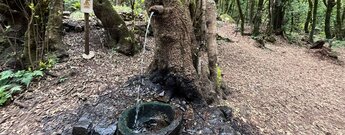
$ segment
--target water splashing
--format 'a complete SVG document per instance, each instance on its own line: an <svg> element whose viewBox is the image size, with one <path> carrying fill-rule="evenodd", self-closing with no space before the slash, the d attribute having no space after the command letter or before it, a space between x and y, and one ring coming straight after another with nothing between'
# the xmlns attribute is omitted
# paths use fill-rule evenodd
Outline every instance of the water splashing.
<svg viewBox="0 0 345 135"><path fill-rule="evenodd" d="M143 83L144 79L142 78L141 77L141 82L137 88L137 94L136 105L136 109L135 122L134 120L135 124L134 129L136 130L133 130L137 133L141 132L140 131L139 126L138 118L139 112L139 106L141 102L141 86L144 82ZM144 69L144 57L146 50L147 39L149 31L149 28L151 24L151 20L154 14L154 12L151 12L150 16L149 17L147 26L145 36L143 48L143 51L141 57L141 69L140 74L143 75Z"/></svg>

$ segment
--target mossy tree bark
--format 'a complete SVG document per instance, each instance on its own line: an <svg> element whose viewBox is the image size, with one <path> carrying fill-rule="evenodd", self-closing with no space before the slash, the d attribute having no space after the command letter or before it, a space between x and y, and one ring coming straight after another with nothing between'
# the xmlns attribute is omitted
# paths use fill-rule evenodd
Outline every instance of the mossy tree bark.
<svg viewBox="0 0 345 135"><path fill-rule="evenodd" d="M63 44L62 39L62 31L63 7L63 0L53 0L55 1L50 1L50 5L49 3L50 8L48 22L46 32L46 45L49 49L54 51L58 51L58 53L65 53L66 46Z"/></svg>
<svg viewBox="0 0 345 135"><path fill-rule="evenodd" d="M139 52L140 48L140 47L135 38L134 33L130 32L125 23L118 13L115 11L112 5L109 0L94 0L94 10L95 14L101 21L105 29L106 29L109 40L109 47L115 47L117 51L126 55L134 55Z"/></svg>
<svg viewBox="0 0 345 135"><path fill-rule="evenodd" d="M156 47L154 59L149 68L148 73L153 76L150 78L155 82L165 85L186 98L194 101L198 101L210 103L216 101L217 93L215 88L216 68L216 64L217 60L216 55L217 45L215 41L216 27L216 10L214 1L210 0L198 1L198 2L174 0L146 0L145 4L149 11L155 11L155 16L153 17L152 24L156 43ZM207 22L197 22L203 20ZM202 12L203 9L207 11ZM208 6L202 6L206 4ZM203 28L208 30L202 30ZM192 57L194 56L199 58Z"/></svg>

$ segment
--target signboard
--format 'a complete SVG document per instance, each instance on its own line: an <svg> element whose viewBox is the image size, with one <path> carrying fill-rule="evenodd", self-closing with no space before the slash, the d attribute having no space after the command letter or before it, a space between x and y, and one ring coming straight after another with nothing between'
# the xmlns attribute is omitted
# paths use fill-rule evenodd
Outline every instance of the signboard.
<svg viewBox="0 0 345 135"><path fill-rule="evenodd" d="M81 11L85 13L92 13L93 11L93 0L81 0Z"/></svg>

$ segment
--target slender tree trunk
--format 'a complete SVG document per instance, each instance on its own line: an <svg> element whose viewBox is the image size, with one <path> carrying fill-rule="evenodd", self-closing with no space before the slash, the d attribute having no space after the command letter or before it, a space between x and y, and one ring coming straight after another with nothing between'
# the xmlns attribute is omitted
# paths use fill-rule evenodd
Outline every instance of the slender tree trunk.
<svg viewBox="0 0 345 135"><path fill-rule="evenodd" d="M30 65L31 69L35 69L38 67L38 63L39 61L43 61L43 57L46 52L47 54L47 47L43 45L45 40L46 34L46 24L48 23L46 19L42 19L49 14L49 2L44 0L38 0L40 1L35 1L34 5L33 10L30 11L27 17L28 19L28 26L25 34L24 51L23 59L24 65Z"/></svg>
<svg viewBox="0 0 345 135"><path fill-rule="evenodd" d="M94 0L94 10L95 14L101 21L103 25L107 31L108 39L109 39L108 43L110 47L114 47L117 51L126 55L134 55L139 52L140 48L140 47L137 42L133 33L127 28L126 24L120 16L114 9L111 4L109 0Z"/></svg>
<svg viewBox="0 0 345 135"><path fill-rule="evenodd" d="M63 0L53 0L55 1L50 1L50 9L49 18L46 31L46 46L48 46L48 48L52 50L63 51L67 48L65 46L62 42L62 23L63 13L62 15L63 9ZM65 53L63 52L58 52L61 53Z"/></svg>
<svg viewBox="0 0 345 135"><path fill-rule="evenodd" d="M207 1L207 4L206 16L208 24L206 24L207 28L206 38L208 57L208 61L209 75L208 75L212 83L213 82L217 82L217 44L216 40L217 22L217 14L216 7L214 1L210 0ZM217 93L220 95L223 93L218 91ZM217 84L213 86L220 86L220 84ZM214 89L218 89L220 87L214 87Z"/></svg>
<svg viewBox="0 0 345 135"><path fill-rule="evenodd" d="M286 2L286 0L275 0L273 4L273 15L272 13L273 21L273 30L276 35L283 35L283 31L284 31L283 27L284 23L285 10L284 6Z"/></svg>
<svg viewBox="0 0 345 135"><path fill-rule="evenodd" d="M268 10L268 20L267 27L266 31L267 35L271 35L273 30L271 29L273 29L272 26L273 22L272 13L273 15L272 11L273 13L272 8L272 4L274 0L269 0L268 7L267 6Z"/></svg>
<svg viewBox="0 0 345 135"><path fill-rule="evenodd" d="M249 1L250 5L249 19L250 24L253 24L254 14L255 10L255 6L256 2L255 0L251 0Z"/></svg>
<svg viewBox="0 0 345 135"><path fill-rule="evenodd" d="M238 9L241 22L241 33L243 36L244 32L244 26L245 20L244 15L242 11L241 4L240 0L236 0L237 5Z"/></svg>
<svg viewBox="0 0 345 135"><path fill-rule="evenodd" d="M337 0L337 5L336 3L337 7L336 22L336 29L337 35L336 33L337 39L341 39L343 38L342 31L342 20L341 15L342 5L341 0Z"/></svg>
<svg viewBox="0 0 345 135"><path fill-rule="evenodd" d="M257 13L255 16L254 22L254 26L253 33L252 31L253 36L258 36L260 34L260 30L262 19L262 11L264 4L264 0L259 0L258 4Z"/></svg>
<svg viewBox="0 0 345 135"><path fill-rule="evenodd" d="M314 5L313 14L312 27L309 37L310 42L313 43L314 41L314 34L317 21L317 14L318 4L318 0L314 0Z"/></svg>
<svg viewBox="0 0 345 135"><path fill-rule="evenodd" d="M290 19L291 23L290 26L291 24L290 28L291 26L290 30L290 33L292 33L294 29L294 15L292 11L291 14L291 21Z"/></svg>
<svg viewBox="0 0 345 135"><path fill-rule="evenodd" d="M335 0L328 0L326 3L326 0L323 0L324 3L327 8L326 10L325 21L325 31L326 37L327 39L331 39L332 38L331 27L331 18L333 7L334 7L336 3L335 4Z"/></svg>
<svg viewBox="0 0 345 135"><path fill-rule="evenodd" d="M233 12L235 7L235 2L234 1L236 0L231 0L230 3L231 1L230 6L230 11L233 11L228 14L231 16L233 16L235 12Z"/></svg>
<svg viewBox="0 0 345 135"><path fill-rule="evenodd" d="M341 21L341 23L344 27L345 23L344 25L345 15L345 7L343 7L343 11ZM342 27L342 32L344 39L345 37L345 31Z"/></svg>
<svg viewBox="0 0 345 135"><path fill-rule="evenodd" d="M309 25L312 19L313 4L312 0L308 0L308 6L309 4L308 12L306 20L304 27L304 29L305 33L309 33Z"/></svg>
<svg viewBox="0 0 345 135"><path fill-rule="evenodd" d="M341 16L342 23L344 23L345 17L345 6L343 9L342 18Z"/></svg>

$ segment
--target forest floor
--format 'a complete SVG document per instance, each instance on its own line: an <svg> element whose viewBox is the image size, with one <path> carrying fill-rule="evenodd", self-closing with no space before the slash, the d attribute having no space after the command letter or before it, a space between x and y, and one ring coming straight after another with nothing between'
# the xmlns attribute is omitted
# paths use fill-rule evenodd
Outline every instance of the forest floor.
<svg viewBox="0 0 345 135"><path fill-rule="evenodd" d="M279 38L275 44L266 44L267 49L262 49L255 46L256 42L249 37L244 37L239 34L234 34L235 26L226 24L217 32L221 35L230 38L234 43L219 45L219 60L224 76L225 82L231 87L233 92L225 103L237 109L238 115L246 121L258 126L263 134L277 134L322 135L330 133L336 135L345 134L345 67L337 64L333 60L327 59L322 59L314 54L314 51L289 43L285 40ZM336 48L335 50L340 54L339 59L345 61L345 48Z"/></svg>
<svg viewBox="0 0 345 135"><path fill-rule="evenodd" d="M224 77L224 81L230 88L232 92L227 101L222 102L235 109L236 115L244 121L251 123L258 127L262 134L340 134L345 133L345 68L335 64L329 60L322 60L307 49L294 45L289 44L280 38L275 44L267 44L267 49L262 49L255 47L255 40L234 33L235 25L222 23L219 27L219 35L230 38L234 43L221 42L219 46L219 61ZM92 104L102 95L109 93L116 93L110 97L114 100L113 107L118 108L117 113L107 117L116 117L125 109L135 103L136 93L125 91L118 89L131 78L140 74L141 64L140 66L141 54L133 57L126 57L104 47L104 38L102 34L102 30L93 28L91 39L91 49L96 52L96 57L91 60L84 60L81 56L83 49L83 33L67 33L64 37L64 41L69 47L68 53L70 57L63 62L56 65L49 72L55 76L47 76L31 86L26 92L14 99L21 104L12 103L0 109L0 134L45 134L55 131L60 134L64 128L71 128L71 125L60 125L61 123L72 124L74 116L79 114L78 109L84 104ZM143 66L147 67L152 59L154 44L151 36L146 53ZM345 60L345 48L339 48L340 60Z"/></svg>

